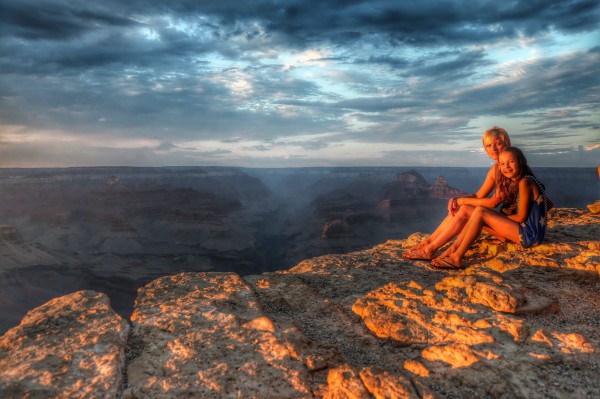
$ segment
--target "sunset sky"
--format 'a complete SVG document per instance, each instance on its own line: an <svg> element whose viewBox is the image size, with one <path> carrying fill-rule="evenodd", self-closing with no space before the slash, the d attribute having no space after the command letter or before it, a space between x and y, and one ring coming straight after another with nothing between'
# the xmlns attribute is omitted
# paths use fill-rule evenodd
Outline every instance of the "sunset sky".
<svg viewBox="0 0 600 399"><path fill-rule="evenodd" d="M0 0L0 167L214 165L261 167L331 166L488 166L490 161L481 150L481 132L494 125L504 126L534 166L597 166L600 162L600 3L596 0L451 1L447 0L296 1L98 0Z"/></svg>

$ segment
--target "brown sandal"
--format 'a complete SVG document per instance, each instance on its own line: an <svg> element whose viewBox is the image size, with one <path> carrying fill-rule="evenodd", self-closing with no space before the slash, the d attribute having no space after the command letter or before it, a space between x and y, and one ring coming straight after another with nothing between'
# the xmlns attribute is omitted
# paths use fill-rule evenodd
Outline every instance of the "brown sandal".
<svg viewBox="0 0 600 399"><path fill-rule="evenodd" d="M437 258L432 260L431 265L437 268L444 269L455 269L453 270L463 269L462 265L457 266L451 262L448 258L444 257L442 258Z"/></svg>
<svg viewBox="0 0 600 399"><path fill-rule="evenodd" d="M427 256L423 249L421 248L412 248L407 250L406 250L402 253L402 257L406 259L413 260L432 260L432 258Z"/></svg>

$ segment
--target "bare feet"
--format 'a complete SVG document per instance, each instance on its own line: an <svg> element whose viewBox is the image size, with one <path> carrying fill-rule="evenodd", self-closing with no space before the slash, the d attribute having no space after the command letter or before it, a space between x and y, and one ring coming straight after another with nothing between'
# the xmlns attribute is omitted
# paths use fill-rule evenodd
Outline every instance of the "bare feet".
<svg viewBox="0 0 600 399"><path fill-rule="evenodd" d="M440 256L440 257L433 259L431 263L432 266L443 269L462 269L463 267L460 263L456 263L452 258L448 257Z"/></svg>
<svg viewBox="0 0 600 399"><path fill-rule="evenodd" d="M406 250L402 253L402 257L406 259L413 260L431 260L433 255L426 252L425 252L424 248L420 247L413 247L413 248Z"/></svg>

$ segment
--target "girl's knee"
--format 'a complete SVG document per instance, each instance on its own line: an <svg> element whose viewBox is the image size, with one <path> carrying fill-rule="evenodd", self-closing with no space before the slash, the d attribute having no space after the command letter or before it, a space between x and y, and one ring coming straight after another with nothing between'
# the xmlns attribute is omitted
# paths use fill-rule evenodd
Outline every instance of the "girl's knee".
<svg viewBox="0 0 600 399"><path fill-rule="evenodd" d="M474 209L474 207L470 205L464 205L460 207L458 214L458 216L465 218L466 218L470 217Z"/></svg>
<svg viewBox="0 0 600 399"><path fill-rule="evenodd" d="M480 214L486 211L487 209L486 207L479 205L473 209L473 213L476 214Z"/></svg>

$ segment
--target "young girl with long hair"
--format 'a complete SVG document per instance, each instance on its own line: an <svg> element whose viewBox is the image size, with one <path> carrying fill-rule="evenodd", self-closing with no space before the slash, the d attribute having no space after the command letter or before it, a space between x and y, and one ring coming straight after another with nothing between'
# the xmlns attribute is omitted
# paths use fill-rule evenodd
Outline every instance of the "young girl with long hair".
<svg viewBox="0 0 600 399"><path fill-rule="evenodd" d="M467 223L455 242L440 256L432 260L431 265L442 268L461 268L464 255L481 232L484 227L491 228L499 235L519 244L524 248L540 244L544 239L546 227L547 212L551 203L545 194L545 188L533 174L522 151L515 147L506 147L499 156L498 162L502 176L497 186L498 196L502 201L517 202L518 208L516 213L508 216L482 206L475 207Z"/></svg>

